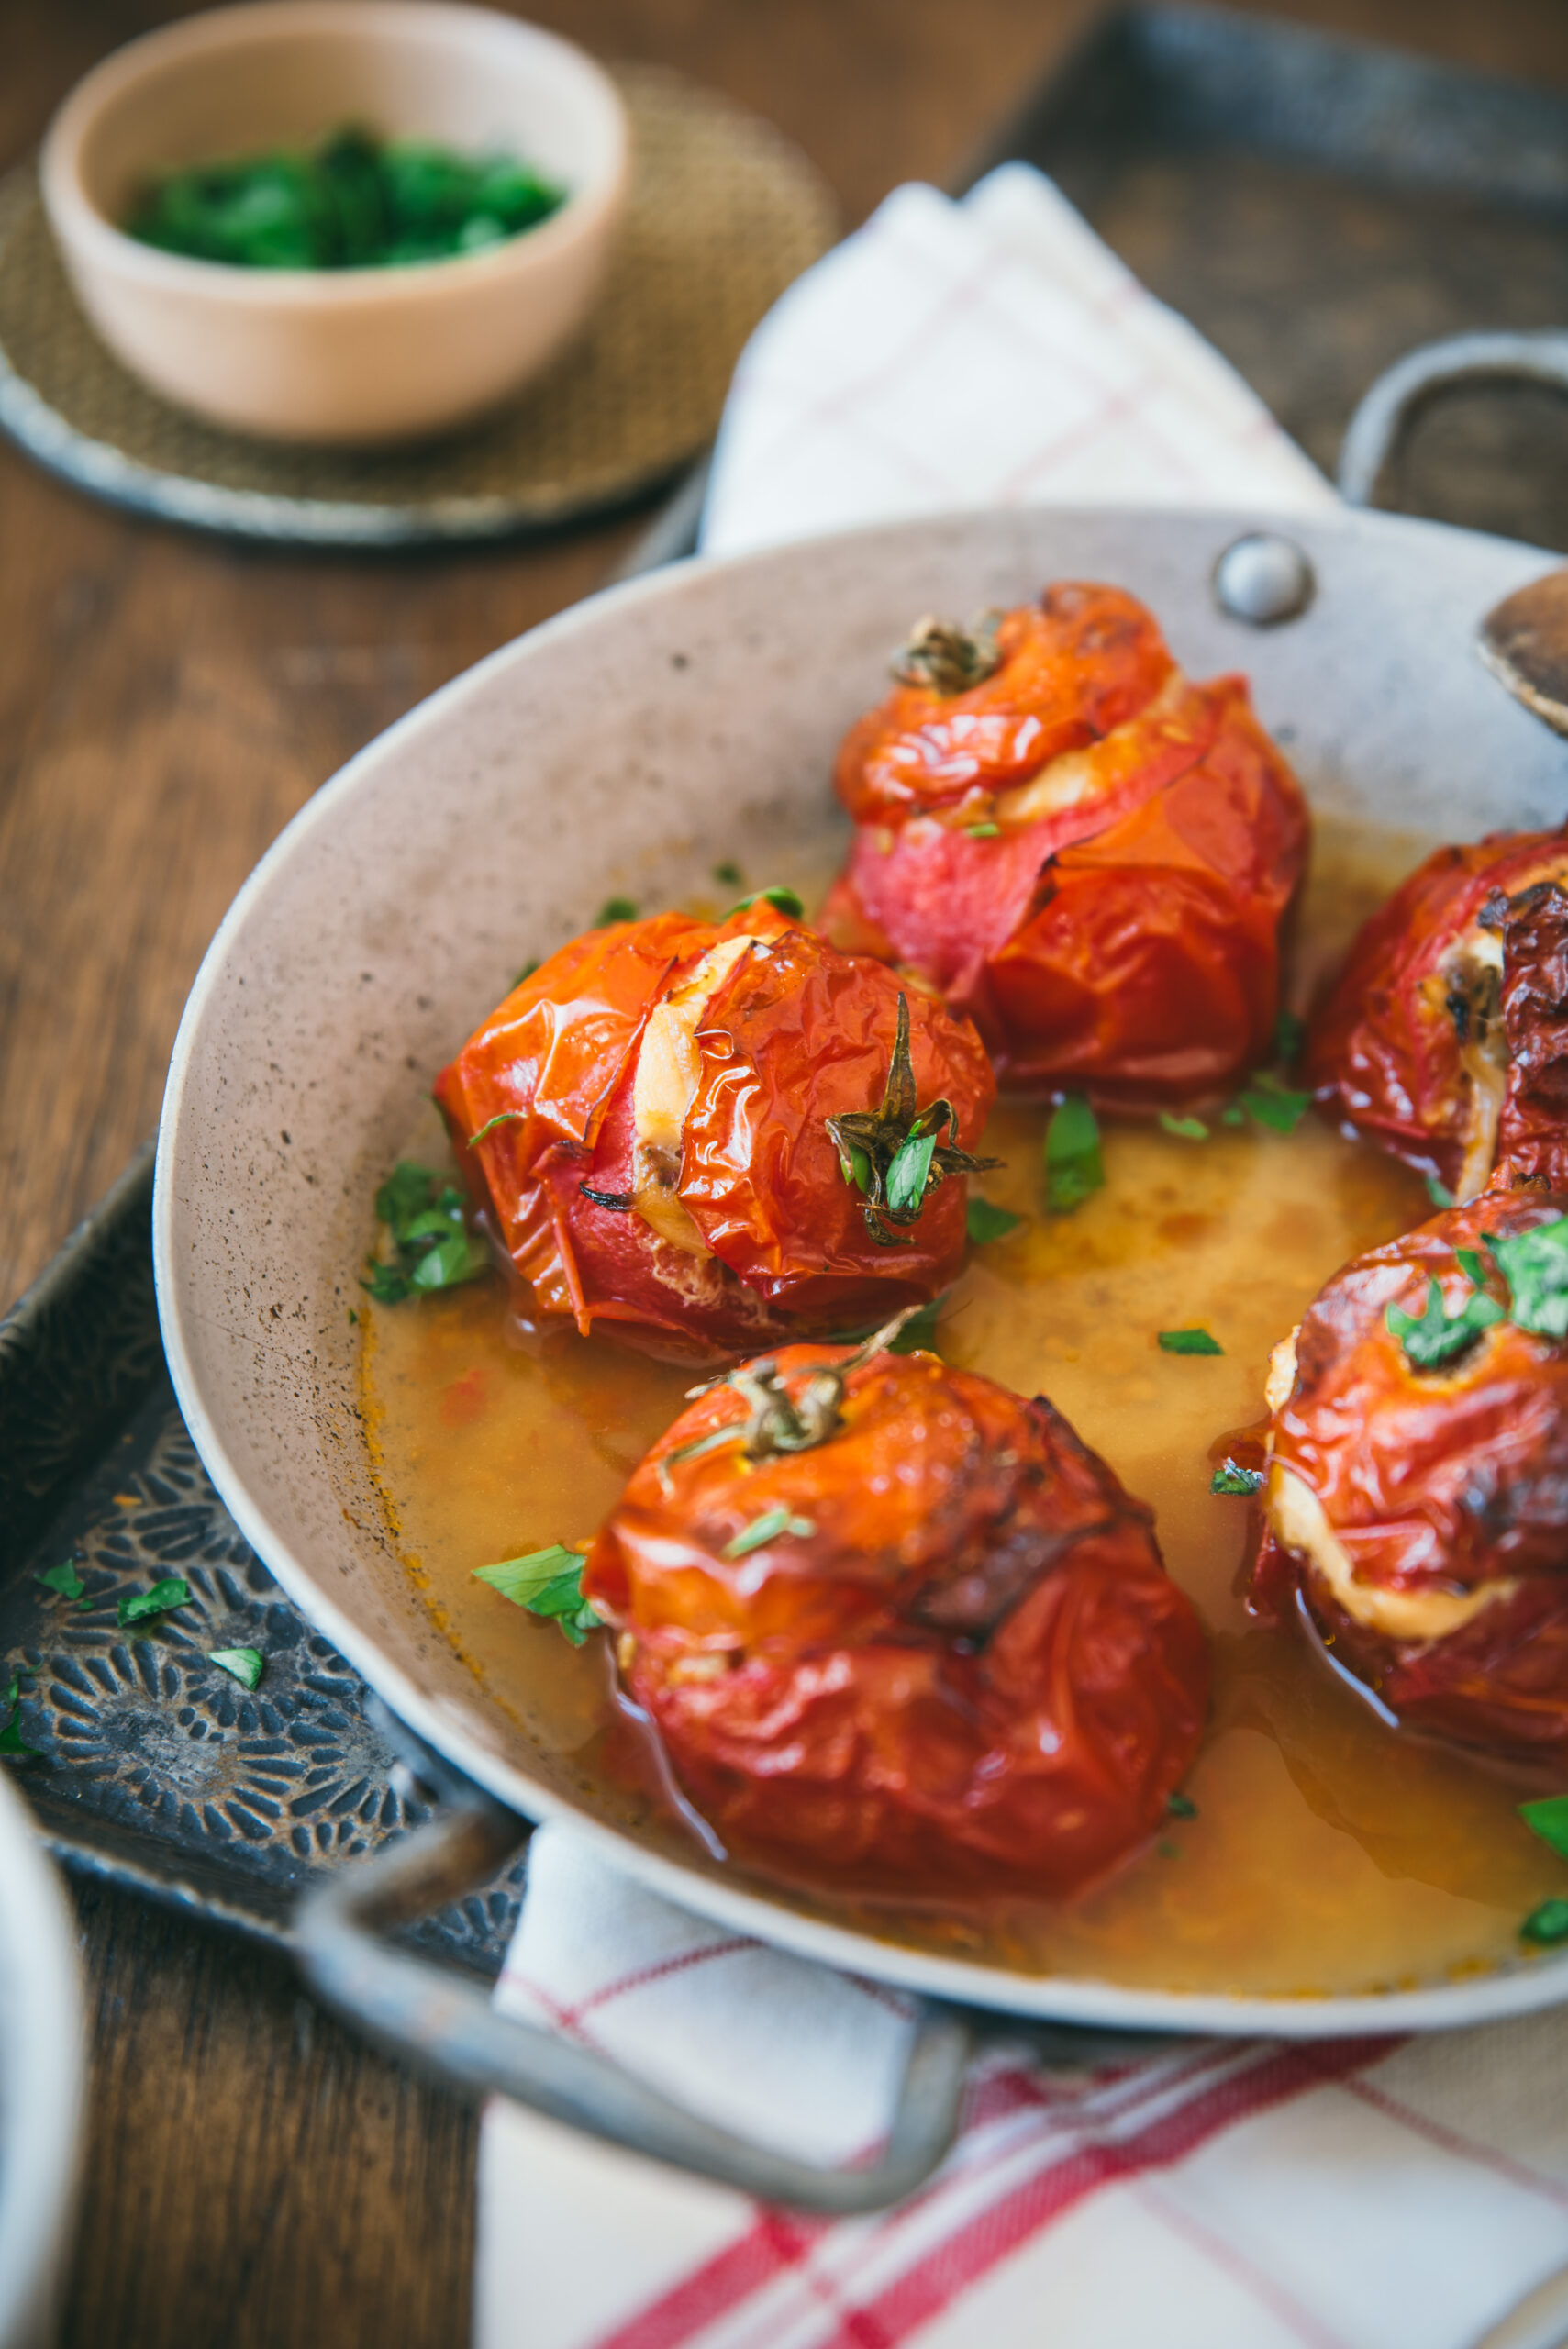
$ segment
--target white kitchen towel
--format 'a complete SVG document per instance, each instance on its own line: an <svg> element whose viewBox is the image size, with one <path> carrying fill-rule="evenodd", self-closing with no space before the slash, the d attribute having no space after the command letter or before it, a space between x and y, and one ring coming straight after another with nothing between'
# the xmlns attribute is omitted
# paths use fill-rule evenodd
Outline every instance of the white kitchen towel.
<svg viewBox="0 0 1568 2349"><path fill-rule="evenodd" d="M704 518L703 550L722 555L853 526L980 505L1128 502L1312 511L1333 506L1334 493L1236 371L1187 322L1152 297L1043 174L1017 162L995 170L959 204L921 184L897 189L864 226L795 282L757 329L740 362L719 434Z"/></svg>
<svg viewBox="0 0 1568 2349"><path fill-rule="evenodd" d="M1467 2349L1523 2295L1568 2259L1568 2030L1551 2014L1435 2038L1327 2043L1195 2042L1083 2073L1039 2070L1023 2044L999 2044L974 2066L959 2146L934 2180L895 2212L840 2224L801 2219L613 2151L510 2105L489 2109L481 2152L476 2349ZM625 1881L568 1829L546 1827L533 1842L528 1898L498 1995L503 2009L553 2027L635 2067L708 2118L818 2162L849 2159L882 2133L907 2028L896 1997L704 1922Z"/></svg>
<svg viewBox="0 0 1568 2349"><path fill-rule="evenodd" d="M997 2046L976 2067L959 2145L938 2178L894 2214L836 2225L796 2219L593 2143L513 2106L492 2106L482 2140L476 2349L1462 2349L1568 2254L1568 2029L1550 2016L1438 2040L1311 2045L1201 2043L1084 2074L1041 2072L1022 2046ZM751 340L726 410L704 544L727 552L825 529L992 501L1140 500L1310 512L1332 505L1332 492L1223 359L1141 288L1047 181L1010 165L957 206L927 188L906 188L788 293ZM498 1996L504 2007L613 2054L711 2118L819 2162L850 2158L883 2133L908 2026L897 1998L706 1923L626 1881L566 1827L534 1838L528 1899Z"/></svg>

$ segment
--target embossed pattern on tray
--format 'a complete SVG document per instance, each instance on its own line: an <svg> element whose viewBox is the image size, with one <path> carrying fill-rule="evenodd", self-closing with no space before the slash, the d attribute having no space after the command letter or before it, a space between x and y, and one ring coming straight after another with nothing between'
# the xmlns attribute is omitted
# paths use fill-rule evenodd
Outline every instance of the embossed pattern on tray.
<svg viewBox="0 0 1568 2349"><path fill-rule="evenodd" d="M205 528L317 543L387 543L471 537L559 522L623 502L667 478L712 436L739 351L766 309L837 233L834 200L812 165L781 133L727 100L658 68L617 68L631 119L634 163L628 211L606 291L584 338L542 380L489 421L439 442L392 452L359 453L270 446L203 425L160 400L112 360L83 319L61 270L29 166L0 187L0 423L36 456L100 495Z"/></svg>
<svg viewBox="0 0 1568 2349"><path fill-rule="evenodd" d="M0 1418L6 1508L0 1524L0 1693L19 1675L19 1704L0 1709L35 1753L3 1761L61 1858L277 1939L299 1892L325 1870L361 1857L430 1816L364 1709L365 1687L284 1596L223 1508L180 1419L163 1367L153 1304L150 1245L150 1162L144 1153L0 1328ZM498 1965L521 1900L522 1861L415 1936L431 1949L489 1968ZM119 1600L175 1575L189 1586L189 1602L128 1630L118 1622ZM212 1650L254 1646L266 1661L253 1693L211 1662ZM38 1579L70 1556L83 1593L70 1600Z"/></svg>

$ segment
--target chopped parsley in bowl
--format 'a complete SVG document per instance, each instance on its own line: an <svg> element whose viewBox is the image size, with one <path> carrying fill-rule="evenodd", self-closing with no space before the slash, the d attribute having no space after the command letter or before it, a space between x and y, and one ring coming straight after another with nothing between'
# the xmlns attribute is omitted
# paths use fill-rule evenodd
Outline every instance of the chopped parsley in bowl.
<svg viewBox="0 0 1568 2349"><path fill-rule="evenodd" d="M394 267L468 255L505 242L548 219L565 202L565 191L509 153L470 158L430 141L384 139L361 126L339 128L312 150L288 148L170 171L146 182L124 224L128 233L143 243L190 258L251 269L318 270Z"/></svg>

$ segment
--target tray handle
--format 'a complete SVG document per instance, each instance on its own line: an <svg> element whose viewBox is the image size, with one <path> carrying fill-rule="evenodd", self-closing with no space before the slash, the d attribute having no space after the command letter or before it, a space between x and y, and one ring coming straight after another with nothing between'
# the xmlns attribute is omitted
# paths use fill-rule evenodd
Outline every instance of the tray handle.
<svg viewBox="0 0 1568 2349"><path fill-rule="evenodd" d="M872 2211L903 2199L936 2168L953 2140L975 2029L959 2009L917 2001L908 2058L887 2141L869 2166L822 2167L782 2154L706 2121L593 2050L497 2012L488 1989L383 1938L462 1897L490 1877L527 1841L528 1823L421 1750L417 1773L450 1800L435 1821L308 1895L296 1912L295 1945L303 1972L322 2000L397 2054L473 2094L499 2093L617 2145L687 2170L764 2201L838 2218ZM406 1748L412 1742L399 1725L396 1741Z"/></svg>
<svg viewBox="0 0 1568 2349"><path fill-rule="evenodd" d="M1455 386L1491 382L1530 382L1568 393L1568 331L1544 330L1533 332L1469 332L1434 340L1407 352L1375 380L1354 411L1342 443L1337 469L1340 495L1351 506L1371 507L1382 473L1417 413L1434 396Z"/></svg>

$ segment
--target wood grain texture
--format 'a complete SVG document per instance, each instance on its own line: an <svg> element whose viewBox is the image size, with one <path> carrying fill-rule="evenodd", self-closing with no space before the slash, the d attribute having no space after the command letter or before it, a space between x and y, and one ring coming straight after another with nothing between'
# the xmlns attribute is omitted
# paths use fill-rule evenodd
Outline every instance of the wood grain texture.
<svg viewBox="0 0 1568 2349"><path fill-rule="evenodd" d="M300 1992L284 1960L190 1926L106 1887L84 1887L77 1894L90 1969L89 2016L95 2055L80 2253L70 2278L62 2340L107 2349L282 2349L282 2344L459 2344L464 2338L473 2223L473 2122L466 2106L376 2060Z"/></svg>
<svg viewBox="0 0 1568 2349"><path fill-rule="evenodd" d="M0 1305L19 1291L152 1127L180 1006L213 927L255 858L307 796L350 752L439 683L597 584L634 531L630 521L535 545L402 559L304 559L208 543L99 508L0 447ZM283 1965L99 1889L78 1896L92 1990L95 2065L86 2201L63 2338L69 2349L451 2349L467 2339L473 2131L464 2110L408 2080L306 2005ZM601 51L674 64L773 117L823 169L852 222L905 176L949 180L1088 21L1095 0L540 0L528 12ZM1273 12L1568 85L1568 10L1550 0L1282 0ZM172 11L127 0L0 0L0 167L27 151L59 98L93 59Z"/></svg>

